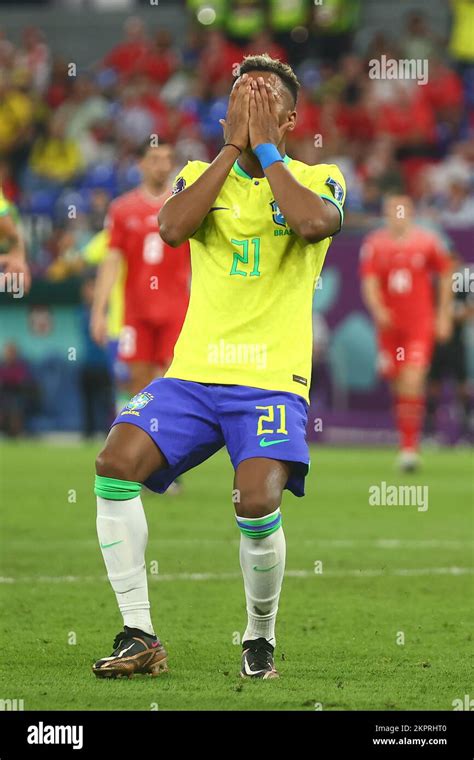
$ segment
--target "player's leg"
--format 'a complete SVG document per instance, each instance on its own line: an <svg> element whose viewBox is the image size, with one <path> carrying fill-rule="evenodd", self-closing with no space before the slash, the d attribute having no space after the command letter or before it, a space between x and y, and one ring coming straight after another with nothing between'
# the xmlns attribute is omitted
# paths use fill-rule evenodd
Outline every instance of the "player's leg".
<svg viewBox="0 0 474 760"><path fill-rule="evenodd" d="M280 511L282 495L290 473L290 465L281 461L263 458L253 458L242 461L236 469L234 482L235 506L237 523L241 532L240 547L240 563L243 575L248 619L246 629L243 635L243 650L242 675L272 678L277 676L273 663L273 651L276 643L275 634L275 625L285 566L286 546Z"/></svg>
<svg viewBox="0 0 474 760"><path fill-rule="evenodd" d="M119 359L119 342L118 338L110 338L107 343L106 348L106 352L110 371L113 381L114 407L117 414L122 409L130 398L129 387L129 369L127 363Z"/></svg>
<svg viewBox="0 0 474 760"><path fill-rule="evenodd" d="M393 384L396 423L399 434L400 444L400 467L406 471L411 471L417 468L419 461L418 455L420 436L423 424L425 408L425 385L427 370L426 364L420 363L412 364L406 363L400 370Z"/></svg>
<svg viewBox="0 0 474 760"><path fill-rule="evenodd" d="M423 423L425 407L425 382L433 348L433 334L426 328L413 335L398 329L384 330L378 335L379 349L379 369L382 376L389 382L392 393L395 423L399 437L400 455L399 462L402 469L408 471L416 469L418 465L418 450L420 434Z"/></svg>
<svg viewBox="0 0 474 760"><path fill-rule="evenodd" d="M223 446L223 438L206 387L173 379L159 379L132 398L118 416L104 446L96 461L97 529L106 568L124 620L124 630L115 638L113 655L98 661L93 669L98 678L149 672L156 675L165 665L166 653L154 633L150 615L145 560L147 537L147 523L140 496L141 485L145 483L151 490L163 493L178 475L205 460Z"/></svg>
<svg viewBox="0 0 474 760"><path fill-rule="evenodd" d="M118 358L127 364L129 369L128 388L129 397L138 393L154 379L153 372L154 367L153 360L153 331L148 323L134 319L129 317L120 334L118 352Z"/></svg>
<svg viewBox="0 0 474 760"><path fill-rule="evenodd" d="M156 375L154 373L154 365L150 362L129 362L129 371L130 375L129 377L128 388L130 396L133 396L155 379Z"/></svg>
<svg viewBox="0 0 474 760"><path fill-rule="evenodd" d="M242 676L269 678L277 676L273 663L273 651L276 643L275 624L285 565L285 544L280 507L283 489L287 488L298 496L304 495L304 481L309 465L309 453L306 441L306 429L308 405L302 397L292 393L276 392L241 386L223 386L217 390L219 415L226 443L235 471L234 493L233 497L238 527L241 531L240 560L244 581L248 619L243 639Z"/></svg>
<svg viewBox="0 0 474 760"><path fill-rule="evenodd" d="M151 672L154 676L166 668L166 654L155 634L150 614L145 556L148 533L147 522L140 495L141 485L151 474L167 466L165 457L149 435L142 429L130 424L122 423L114 426L111 430L105 444L96 461L97 533L109 580L115 593L118 605L123 617L124 631L115 638L113 656L98 661L94 666L94 673L100 677L130 676L137 672Z"/></svg>

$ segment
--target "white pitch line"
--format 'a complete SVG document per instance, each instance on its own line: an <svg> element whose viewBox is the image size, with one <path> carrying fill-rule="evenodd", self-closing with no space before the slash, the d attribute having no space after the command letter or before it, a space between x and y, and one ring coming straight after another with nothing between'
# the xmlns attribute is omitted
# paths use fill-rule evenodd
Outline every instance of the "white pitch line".
<svg viewBox="0 0 474 760"><path fill-rule="evenodd" d="M298 545L327 547L337 549L349 549L359 547L368 548L389 549L458 549L469 548L474 549L474 540L461 540L415 539L381 538L369 540L347 539L321 539L317 538L311 539L306 538L301 540L295 538L294 543ZM79 539L72 538L53 541L46 541L13 539L8 541L8 549L24 549L29 546L34 547L36 551L41 550L50 551L53 547L67 549L78 547L97 547L97 538ZM204 538L156 538L150 537L147 545L197 545L202 546L206 545L213 546L217 544L239 546L240 538L218 538L214 539Z"/></svg>
<svg viewBox="0 0 474 760"><path fill-rule="evenodd" d="M383 577L407 577L437 575L461 576L474 574L474 567L454 567L422 568L398 568L388 571L379 568L355 569L340 569L326 570L319 574L309 570L286 570L285 576L291 578L302 578L347 577L360 578ZM20 583L42 583L46 584L67 583L102 582L106 581L107 577L102 575L92 576L76 576L72 575L56 576L40 576L24 576L14 577L0 576L0 584L6 585ZM149 574L148 579L153 582L200 581L210 581L233 580L241 579L241 574L237 572L228 572L226 573L199 573Z"/></svg>

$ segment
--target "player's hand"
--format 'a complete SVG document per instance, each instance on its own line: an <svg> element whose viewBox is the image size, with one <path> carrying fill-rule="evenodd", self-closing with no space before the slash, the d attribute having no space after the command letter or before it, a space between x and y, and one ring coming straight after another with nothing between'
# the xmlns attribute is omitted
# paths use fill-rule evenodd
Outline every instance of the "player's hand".
<svg viewBox="0 0 474 760"><path fill-rule="evenodd" d="M92 311L90 322L90 334L94 341L100 346L105 346L107 339L107 315L101 312Z"/></svg>
<svg viewBox="0 0 474 760"><path fill-rule="evenodd" d="M449 314L438 314L435 325L435 335L438 342L442 343L446 343L450 339L452 332L452 320Z"/></svg>
<svg viewBox="0 0 474 760"><path fill-rule="evenodd" d="M9 254L0 255L0 265L3 265L3 274L15 274L21 276L23 281L22 286L24 292L28 293L31 286L31 272L28 264L23 256L11 253Z"/></svg>
<svg viewBox="0 0 474 760"><path fill-rule="evenodd" d="M226 118L219 121L223 128L225 143L231 143L237 146L243 151L248 147L249 141L249 116L250 84L248 74L243 74L237 81L234 86L230 96Z"/></svg>
<svg viewBox="0 0 474 760"><path fill-rule="evenodd" d="M288 121L279 126L279 119L278 110L281 103L281 99L279 93L268 81L266 84L262 76L251 80L250 109L249 132L251 149L255 149L258 145L266 143L271 143L278 147L285 133L292 122Z"/></svg>
<svg viewBox="0 0 474 760"><path fill-rule="evenodd" d="M393 323L391 313L388 309L384 307L380 307L374 314L375 321L379 329L387 329L391 327Z"/></svg>

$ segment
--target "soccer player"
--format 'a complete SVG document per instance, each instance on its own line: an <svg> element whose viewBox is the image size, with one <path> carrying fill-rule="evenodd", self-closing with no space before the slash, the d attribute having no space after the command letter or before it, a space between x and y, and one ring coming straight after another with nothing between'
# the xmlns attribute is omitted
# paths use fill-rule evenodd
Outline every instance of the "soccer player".
<svg viewBox="0 0 474 760"><path fill-rule="evenodd" d="M410 197L393 195L386 198L384 204L385 226L371 233L364 239L361 252L362 295L376 325L379 348L379 368L382 376L390 382L394 403L395 420L400 442L400 468L406 471L415 470L419 463L418 449L425 408L425 382L431 359L435 337L442 343L449 338L451 331L452 266L449 254L437 236L424 228L415 225L413 221L413 205ZM439 277L438 307L435 314L435 292L432 281L433 274Z"/></svg>
<svg viewBox="0 0 474 760"><path fill-rule="evenodd" d="M4 275L18 275L23 281L21 286L24 292L28 292L31 285L31 276L26 257L26 252L23 237L19 225L19 215L15 205L6 199L0 187L0 265Z"/></svg>
<svg viewBox="0 0 474 760"><path fill-rule="evenodd" d="M161 235L172 247L191 240L192 279L189 309L168 372L132 399L117 418L96 463L97 527L104 560L124 621L124 628L115 639L113 654L96 662L92 669L99 678L160 671L166 667L166 652L155 634L150 615L145 564L147 525L140 497L141 484L162 493L175 477L204 461L225 445L235 470L233 497L237 526L241 532L240 555L248 618L243 640L241 676L268 679L278 676L274 663L275 623L285 564L285 543L280 506L284 488L302 497L309 461L306 430L311 364L313 291L332 237L341 227L346 183L336 165L307 165L286 156L285 137L295 127L298 80L290 67L264 54L245 58L231 92L226 119L222 121L225 144L211 164L191 160L177 176L172 197L164 205L159 216Z"/></svg>
<svg viewBox="0 0 474 760"><path fill-rule="evenodd" d="M120 275L122 261L126 264L123 324L119 338L118 359L130 365L129 392L134 394L166 370L171 362L174 346L182 326L188 303L190 267L188 243L183 244L175 252L165 243L160 235L157 217L159 211L170 194L169 177L172 168L173 154L171 146L161 143L155 147L148 140L141 150L140 167L143 179L141 186L118 198L110 205L106 226L109 232L109 252L99 269L91 318L91 333L96 341L103 346L107 339L107 316L111 292Z"/></svg>

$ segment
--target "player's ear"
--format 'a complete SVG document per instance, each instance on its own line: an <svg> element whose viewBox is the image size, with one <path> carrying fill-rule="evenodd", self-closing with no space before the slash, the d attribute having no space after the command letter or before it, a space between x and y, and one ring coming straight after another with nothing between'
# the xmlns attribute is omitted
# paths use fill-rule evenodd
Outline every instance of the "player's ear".
<svg viewBox="0 0 474 760"><path fill-rule="evenodd" d="M293 131L296 125L297 116L297 112L295 110L293 111L288 112L287 119L288 124L287 131Z"/></svg>

